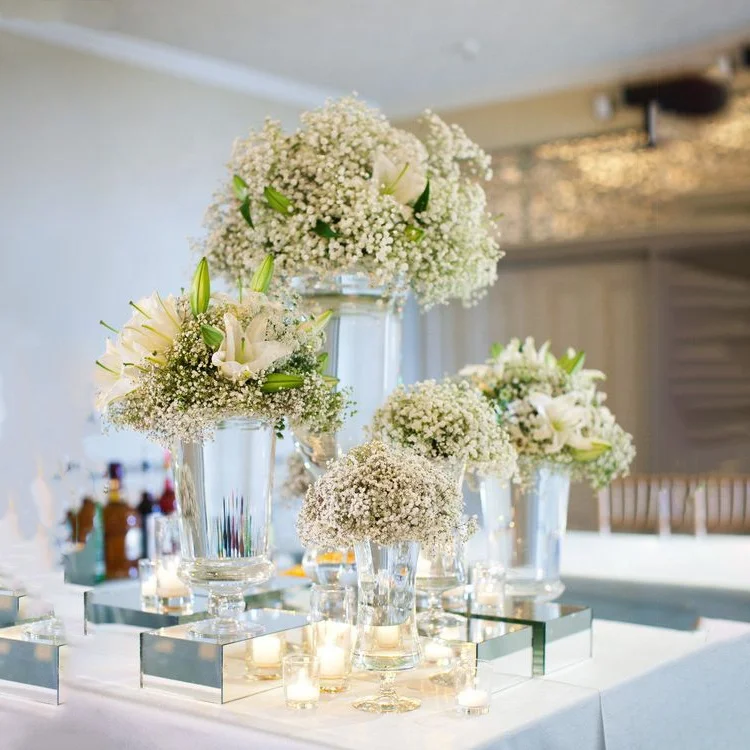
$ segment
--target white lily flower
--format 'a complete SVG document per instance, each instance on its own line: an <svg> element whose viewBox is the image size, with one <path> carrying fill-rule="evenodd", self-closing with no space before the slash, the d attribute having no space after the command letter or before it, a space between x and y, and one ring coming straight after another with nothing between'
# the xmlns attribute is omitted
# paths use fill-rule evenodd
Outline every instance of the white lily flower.
<svg viewBox="0 0 750 750"><path fill-rule="evenodd" d="M218 349L212 356L212 364L217 367L224 377L235 382L241 382L271 366L276 361L290 355L293 351L293 346L266 339L268 316L263 313L257 315L243 331L237 317L227 312L224 316L224 337Z"/></svg>
<svg viewBox="0 0 750 750"><path fill-rule="evenodd" d="M421 195L425 188L426 182L426 177L416 166L407 162L395 163L380 152L374 159L372 180L382 195L390 195L398 202L404 205L412 203Z"/></svg>
<svg viewBox="0 0 750 750"><path fill-rule="evenodd" d="M536 393L529 395L528 401L534 408L541 419L541 423L535 433L534 437L541 440L550 439L552 444L548 447L547 453L557 453L565 447L581 440L581 429L582 423L585 418L585 409L576 404L576 394L567 394L553 398L546 394Z"/></svg>
<svg viewBox="0 0 750 750"><path fill-rule="evenodd" d="M137 376L138 370L130 363L139 355L121 342L114 344L107 338L105 353L97 360L94 377L98 390L96 398L96 406L98 410L103 410L111 403L123 397L139 387Z"/></svg>
<svg viewBox="0 0 750 750"><path fill-rule="evenodd" d="M135 312L122 331L123 343L134 350L142 352L142 356L136 361L139 365L145 360L161 364L165 361L164 354L173 343L182 326L182 320L177 307L176 299L171 295L164 299L155 291L150 297L144 298L133 304Z"/></svg>

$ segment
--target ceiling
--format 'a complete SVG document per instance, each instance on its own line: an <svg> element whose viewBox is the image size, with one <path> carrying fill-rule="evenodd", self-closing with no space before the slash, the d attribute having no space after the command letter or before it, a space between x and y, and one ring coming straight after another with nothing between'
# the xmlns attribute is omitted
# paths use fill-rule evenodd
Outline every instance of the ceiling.
<svg viewBox="0 0 750 750"><path fill-rule="evenodd" d="M459 0L286 0L274 3L245 0L0 0L2 19L19 17L36 22L55 21L105 34L165 45L188 54L195 60L229 63L256 74L270 74L278 81L306 87L316 96L323 92L338 94L354 90L382 106L390 116L409 116L428 106L442 110L527 96L577 85L611 81L704 58L723 46L750 39L750 3L746 0Z"/></svg>

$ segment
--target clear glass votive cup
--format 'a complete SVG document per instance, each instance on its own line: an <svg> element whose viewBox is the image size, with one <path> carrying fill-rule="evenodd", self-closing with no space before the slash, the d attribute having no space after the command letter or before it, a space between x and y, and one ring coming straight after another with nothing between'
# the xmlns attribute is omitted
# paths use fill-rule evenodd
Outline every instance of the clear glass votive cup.
<svg viewBox="0 0 750 750"><path fill-rule="evenodd" d="M162 556L162 557L155 561L156 587L155 593L158 607L165 612L183 612L192 606L193 600L192 592L189 586L179 578L178 573L180 559L178 555Z"/></svg>
<svg viewBox="0 0 750 750"><path fill-rule="evenodd" d="M320 694L319 660L316 656L297 654L291 654L284 657L283 662L284 695L287 708L298 710L307 710L316 708L319 702Z"/></svg>
<svg viewBox="0 0 750 750"><path fill-rule="evenodd" d="M457 713L469 716L485 715L489 712L494 681L494 669L490 662L468 657L456 665L453 671L453 682L455 690L455 708Z"/></svg>
<svg viewBox="0 0 750 750"><path fill-rule="evenodd" d="M154 544L154 556L156 560L166 557L170 558L175 557L179 558L181 550L180 539L180 532L178 515L176 513L168 515L156 515L153 522Z"/></svg>
<svg viewBox="0 0 750 750"><path fill-rule="evenodd" d="M332 585L314 584L311 593L311 616L313 653L317 656L319 661L321 691L330 693L341 692L347 688L351 670L355 599L353 588Z"/></svg>
<svg viewBox="0 0 750 750"><path fill-rule="evenodd" d="M156 568L154 561L147 559L141 559L138 563L138 569L140 586L141 602L142 609L153 609L158 607L158 602L156 592L157 587Z"/></svg>
<svg viewBox="0 0 750 750"><path fill-rule="evenodd" d="M472 592L471 605L474 612L485 612L502 613L505 606L505 599L506 569L500 563L488 562L477 562L472 568L471 574Z"/></svg>
<svg viewBox="0 0 750 750"><path fill-rule="evenodd" d="M286 640L283 633L270 633L263 635L256 636L247 641L246 650L246 673L249 678L257 680L277 680L282 678L282 664L287 648Z"/></svg>

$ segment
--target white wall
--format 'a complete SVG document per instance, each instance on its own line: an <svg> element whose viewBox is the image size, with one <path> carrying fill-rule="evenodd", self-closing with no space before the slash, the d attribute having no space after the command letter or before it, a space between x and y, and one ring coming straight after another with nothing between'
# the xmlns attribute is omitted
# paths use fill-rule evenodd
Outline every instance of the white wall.
<svg viewBox="0 0 750 750"><path fill-rule="evenodd" d="M37 523L30 508L31 482L40 471L49 476L65 456L81 459L81 438L99 429L86 421L92 411L91 371L107 333L98 324L100 317L118 326L128 314L127 301L154 291L176 291L189 280L193 262L186 239L199 233L203 211L224 171L233 138L260 124L266 113L294 125L297 111L284 107L0 33L0 442L0 518L14 496L27 536Z"/></svg>

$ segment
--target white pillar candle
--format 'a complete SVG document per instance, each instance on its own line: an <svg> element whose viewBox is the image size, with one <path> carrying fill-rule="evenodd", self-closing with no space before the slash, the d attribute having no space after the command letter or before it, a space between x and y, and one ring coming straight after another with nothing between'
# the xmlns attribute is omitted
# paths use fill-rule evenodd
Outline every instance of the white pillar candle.
<svg viewBox="0 0 750 750"><path fill-rule="evenodd" d="M424 656L426 661L436 662L443 660L453 658L453 651L451 647L440 643L432 642L426 642L424 649Z"/></svg>
<svg viewBox="0 0 750 750"><path fill-rule="evenodd" d="M465 708L480 708L488 706L490 701L489 693L485 690L470 688L466 688L457 695L457 701L459 705Z"/></svg>
<svg viewBox="0 0 750 750"><path fill-rule="evenodd" d="M142 597L154 597L156 594L156 577L152 577L141 581L141 593Z"/></svg>
<svg viewBox="0 0 750 750"><path fill-rule="evenodd" d="M476 593L475 599L478 604L486 606L496 606L502 604L504 600L504 596L501 592L497 592L490 590L481 590Z"/></svg>
<svg viewBox="0 0 750 750"><path fill-rule="evenodd" d="M334 645L323 645L317 648L317 654L320 665L320 678L336 679L345 677L347 672L346 665L346 651L342 647Z"/></svg>
<svg viewBox="0 0 750 750"><path fill-rule="evenodd" d="M258 666L264 667L276 666L281 662L281 639L277 636L273 635L269 635L251 640L253 662Z"/></svg>
<svg viewBox="0 0 750 750"><path fill-rule="evenodd" d="M165 598L185 597L190 595L189 590L185 583L178 577L176 570L170 567L161 567L157 569L157 579L156 590L157 596Z"/></svg>
<svg viewBox="0 0 750 750"><path fill-rule="evenodd" d="M303 672L300 672L296 681L288 685L286 689L286 696L288 701L300 703L309 703L318 701L320 694L319 688L310 681Z"/></svg>
<svg viewBox="0 0 750 750"><path fill-rule="evenodd" d="M400 626L396 625L391 626L375 626L375 640L378 646L382 648L394 648L399 646L400 638Z"/></svg>

